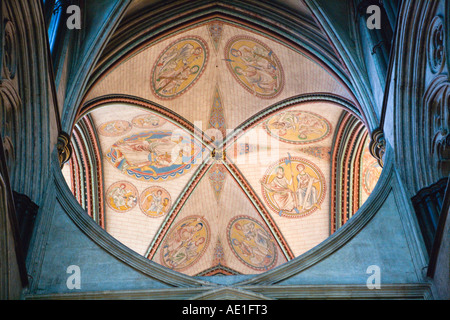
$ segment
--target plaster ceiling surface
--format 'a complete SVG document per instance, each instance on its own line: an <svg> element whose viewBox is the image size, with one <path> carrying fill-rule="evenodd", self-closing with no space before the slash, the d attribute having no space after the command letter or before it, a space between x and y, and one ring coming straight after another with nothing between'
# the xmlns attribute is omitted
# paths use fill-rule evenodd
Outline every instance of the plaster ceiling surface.
<svg viewBox="0 0 450 320"><path fill-rule="evenodd" d="M225 151L214 154L212 149L221 143L208 143L208 138L230 135L233 130L267 108L287 99L304 94L326 93L352 100L350 93L331 73L304 53L256 30L252 30L219 19L198 24L162 37L124 57L97 82L87 94L85 101L109 95L127 95L146 100L153 108L138 107L129 103L109 100L107 104L90 112L96 131L102 156L105 210L105 230L132 250L164 266L189 275L228 274L256 274L272 269L311 249L330 236L330 209L331 153L335 133L344 109L325 101L293 103L288 107L259 118L241 135L227 143ZM214 130L205 137L194 135L177 120L177 116L193 124L202 131ZM168 109L173 115L158 111L158 105ZM364 165L370 166L373 161L367 155ZM62 171L69 182L70 178L66 166Z"/></svg>
<svg viewBox="0 0 450 320"><path fill-rule="evenodd" d="M85 102L112 93L129 95L143 98L166 107L192 122L207 123L216 88L218 88L221 94L227 128L233 129L258 112L280 101L298 95L319 92L331 93L352 101L352 97L346 88L330 72L300 51L286 46L274 38L270 38L259 32L219 20L214 20L192 26L187 30L172 34L137 50L124 58L107 72L93 87L86 96ZM172 45L178 41L181 47L187 43L181 39L190 37L198 39L191 44L202 47L201 61L203 68L186 82L191 84L185 88L186 83L176 90L176 94L165 93L161 94L157 93L159 83L165 83L165 80L156 81L154 70L169 57L169 51L173 49ZM270 70L270 62L261 57L257 63L261 66L247 70L249 76L240 76L230 70L241 70L243 59L232 59L237 46L253 47L259 45L264 54L270 55L276 65L276 70ZM176 84L175 80L161 90L171 90ZM266 78L273 71L277 83ZM239 43L239 38L248 39L247 43ZM193 68L196 61L188 65ZM232 63L237 60L242 64ZM185 77L186 72L178 78ZM261 88L254 91L254 87Z"/></svg>
<svg viewBox="0 0 450 320"><path fill-rule="evenodd" d="M144 255L163 220L166 213L195 172L195 167L188 165L178 167L178 171L174 173L176 179L172 178L169 173L154 178L153 172L145 171L146 167L132 169L134 164L142 165L150 159L146 154L140 151L147 141L158 143L159 141L176 140L176 131L182 136L190 137L186 130L142 109L117 104L113 104L96 110L92 114L93 118L99 121L98 129L103 157L103 173L107 208L106 215L106 231L140 254ZM148 194L144 193L152 186L154 191L148 190L150 195L160 190L162 191L161 203L162 207L154 210L149 207L145 198ZM122 184L125 183L125 193L117 193ZM124 194L129 204L121 202ZM126 163L120 161L121 157L126 157ZM161 153L163 148L156 148L156 152ZM150 122L142 122L141 119L149 119ZM164 201L167 197L167 203L164 207ZM131 174L128 174L126 170L130 170ZM163 164L169 166L168 162Z"/></svg>
<svg viewBox="0 0 450 320"><path fill-rule="evenodd" d="M331 154L334 135L339 117L344 111L340 108L327 103L318 102L301 104L288 108L274 115L248 131L236 141L236 146L248 145L248 152L237 152L233 154L233 161L246 178L249 184L263 201L268 211L291 248L295 256L302 254L327 238L330 234L329 228L330 196ZM283 184L298 192L291 194L281 193ZM278 167L283 169L282 179L276 179ZM305 175L306 183L300 183L301 174ZM300 168L304 165L304 173ZM313 183L310 187L309 182Z"/></svg>

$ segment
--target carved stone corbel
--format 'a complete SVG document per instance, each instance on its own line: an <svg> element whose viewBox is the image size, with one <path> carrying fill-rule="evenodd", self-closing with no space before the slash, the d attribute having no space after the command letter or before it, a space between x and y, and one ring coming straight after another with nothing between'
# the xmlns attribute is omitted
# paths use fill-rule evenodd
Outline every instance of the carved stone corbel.
<svg viewBox="0 0 450 320"><path fill-rule="evenodd" d="M58 137L57 147L59 160L61 168L68 161L69 161L72 154L72 148L70 142L70 137L67 133L63 132L62 131Z"/></svg>
<svg viewBox="0 0 450 320"><path fill-rule="evenodd" d="M369 149L371 154L378 162L382 168L384 164L383 160L386 149L386 141L384 136L384 132L379 128L378 128L372 132L371 136L371 140L369 145Z"/></svg>

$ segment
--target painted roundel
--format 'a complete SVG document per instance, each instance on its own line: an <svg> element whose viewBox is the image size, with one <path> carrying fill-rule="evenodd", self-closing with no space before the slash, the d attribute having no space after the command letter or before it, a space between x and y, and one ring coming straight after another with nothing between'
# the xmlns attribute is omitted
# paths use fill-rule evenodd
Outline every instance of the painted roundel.
<svg viewBox="0 0 450 320"><path fill-rule="evenodd" d="M162 99L172 99L178 97L192 87L202 74L206 67L208 59L208 48L206 42L198 36L188 36L180 39L172 43L161 53L152 70L151 87L155 95Z"/></svg>
<svg viewBox="0 0 450 320"><path fill-rule="evenodd" d="M161 187L153 186L143 191L140 197L140 208L146 215L150 217L157 218L162 216L166 214L169 210L171 206L171 199L170 195L168 191Z"/></svg>
<svg viewBox="0 0 450 320"><path fill-rule="evenodd" d="M165 266L178 271L188 268L197 262L205 252L210 240L210 229L208 223L203 217L197 216L189 216L180 221L172 228L162 245L161 256L161 261Z"/></svg>
<svg viewBox="0 0 450 320"><path fill-rule="evenodd" d="M164 119L154 114L153 114L147 113L149 114L144 114L137 116L132 119L132 123L134 127L148 129L156 128L160 127L166 123L167 121Z"/></svg>
<svg viewBox="0 0 450 320"><path fill-rule="evenodd" d="M295 110L284 111L273 116L266 121L264 127L269 134L283 142L294 144L306 144L318 142L328 137L331 133L331 123L323 117L315 113L311 112Z"/></svg>
<svg viewBox="0 0 450 320"><path fill-rule="evenodd" d="M237 258L243 263L254 270L265 271L273 268L277 260L277 250L275 242L270 233L256 220L248 216L237 216L230 221L227 230L227 237L229 245Z"/></svg>
<svg viewBox="0 0 450 320"><path fill-rule="evenodd" d="M101 135L111 137L119 136L124 134L130 131L132 127L131 128L131 124L127 121L121 120L117 120L115 121L110 121L102 124L98 127L98 131Z"/></svg>
<svg viewBox="0 0 450 320"><path fill-rule="evenodd" d="M273 212L285 217L296 218L306 216L320 209L320 206L324 200L326 191L324 175L318 167L308 160L296 157L288 157L280 160L269 167L261 181L262 192L265 203L271 208Z"/></svg>
<svg viewBox="0 0 450 320"><path fill-rule="evenodd" d="M225 59L229 69L235 79L249 92L261 98L271 99L280 94L284 86L284 73L280 62L275 54L267 45L256 39L245 36L238 36L230 39L225 48Z"/></svg>
<svg viewBox="0 0 450 320"><path fill-rule="evenodd" d="M124 181L120 181L111 185L108 189L106 195L106 201L108 206L115 211L121 213L126 212L132 209L137 205L138 199L138 192L135 186L128 182Z"/></svg>

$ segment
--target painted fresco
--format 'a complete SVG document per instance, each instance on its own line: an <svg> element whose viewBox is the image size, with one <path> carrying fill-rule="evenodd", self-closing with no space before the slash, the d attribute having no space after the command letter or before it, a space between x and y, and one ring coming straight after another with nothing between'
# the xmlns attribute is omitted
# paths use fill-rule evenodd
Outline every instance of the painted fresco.
<svg viewBox="0 0 450 320"><path fill-rule="evenodd" d="M218 21L215 21L208 24L208 30L213 44L216 51L219 49L219 46L222 38L224 26L222 22Z"/></svg>
<svg viewBox="0 0 450 320"><path fill-rule="evenodd" d="M331 154L332 150L331 147L319 146L309 146L307 147L303 147L298 149L298 151L322 160L329 161L331 161Z"/></svg>
<svg viewBox="0 0 450 320"><path fill-rule="evenodd" d="M153 67L152 75L151 88L156 96L163 99L172 99L178 97L192 87L202 74L207 65L208 57L208 49L205 41L199 37L195 36L188 36L180 39L171 44L163 51Z"/></svg>
<svg viewBox="0 0 450 320"><path fill-rule="evenodd" d="M362 183L364 191L369 195L371 194L375 187L380 177L382 170L380 166L377 161L373 161L363 167L363 183Z"/></svg>
<svg viewBox="0 0 450 320"><path fill-rule="evenodd" d="M211 185L217 202L219 202L220 198L225 182L227 175L227 170L223 164L219 164L217 163L213 165L208 174L208 177Z"/></svg>
<svg viewBox="0 0 450 320"><path fill-rule="evenodd" d="M361 188L364 193L367 196L371 195L372 191L373 191L381 175L382 169L378 162L371 154L369 148L370 139L366 139L363 151L361 157ZM364 200L367 197L363 197Z"/></svg>
<svg viewBox="0 0 450 320"><path fill-rule="evenodd" d="M217 85L214 94L213 101L210 113L208 124L208 128L213 128L219 130L221 133L221 139L216 139L222 141L226 138L226 123L223 105L218 86Z"/></svg>
<svg viewBox="0 0 450 320"><path fill-rule="evenodd" d="M161 263L170 268L179 271L188 268L197 262L206 250L210 240L210 229L208 223L203 217L197 216L189 216L174 225L164 241L162 245L161 254Z"/></svg>
<svg viewBox="0 0 450 320"><path fill-rule="evenodd" d="M124 181L120 181L111 185L108 189L106 195L106 202L109 207L115 211L123 213L128 211L134 208L138 201L138 192L135 186L128 182Z"/></svg>
<svg viewBox="0 0 450 320"><path fill-rule="evenodd" d="M160 127L166 123L168 122L164 119L154 114L143 114L133 118L132 123L134 127L146 129L151 129Z"/></svg>
<svg viewBox="0 0 450 320"><path fill-rule="evenodd" d="M221 242L220 237L217 237L216 245L214 249L213 260L211 267L214 267L219 265L224 266L228 265L227 264L225 258L225 253Z"/></svg>
<svg viewBox="0 0 450 320"><path fill-rule="evenodd" d="M130 131L132 127L130 123L127 121L120 120L116 120L114 121L110 121L102 124L98 127L98 131L100 135L111 137L121 136L121 135L125 134Z"/></svg>
<svg viewBox="0 0 450 320"><path fill-rule="evenodd" d="M319 209L325 197L325 188L326 182L323 174L318 167L308 160L296 157L292 157L290 156L280 160L269 168L261 181L263 196L266 203L272 210L281 216L296 218L308 215Z"/></svg>
<svg viewBox="0 0 450 320"><path fill-rule="evenodd" d="M282 112L272 117L265 122L265 128L268 133L281 141L294 144L306 144L318 142L328 137L331 133L331 124L326 119L319 115L311 112L295 110L290 110L288 111Z"/></svg>
<svg viewBox="0 0 450 320"><path fill-rule="evenodd" d="M153 186L143 191L140 197L140 207L143 213L150 217L155 218L161 217L165 215L169 211L171 207L171 199L170 195L168 191L161 187Z"/></svg>
<svg viewBox="0 0 450 320"><path fill-rule="evenodd" d="M201 146L187 135L177 134L170 131L151 131L134 135L123 139L113 144L106 156L106 157L111 164L123 173L134 178L147 181L172 179L184 174L192 167L201 156Z"/></svg>
<svg viewBox="0 0 450 320"><path fill-rule="evenodd" d="M245 36L238 36L229 40L225 49L225 59L229 69L236 80L248 91L261 98L273 98L281 93L284 86L284 73L280 62L274 52L267 46L257 39Z"/></svg>
<svg viewBox="0 0 450 320"><path fill-rule="evenodd" d="M275 264L277 260L277 251L274 239L271 235L259 222L248 216L239 216L232 219L229 224L227 230L227 235L229 244L236 257L244 264L253 269L260 271L265 271L271 269Z"/></svg>

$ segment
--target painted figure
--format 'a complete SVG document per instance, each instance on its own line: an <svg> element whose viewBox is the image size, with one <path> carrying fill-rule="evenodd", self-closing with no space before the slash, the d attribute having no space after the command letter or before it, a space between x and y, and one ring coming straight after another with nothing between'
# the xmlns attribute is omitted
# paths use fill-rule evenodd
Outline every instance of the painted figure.
<svg viewBox="0 0 450 320"><path fill-rule="evenodd" d="M119 136L127 132L131 129L131 126L129 122L120 120L116 120L118 121L111 121L103 124L99 126L99 132L101 135L108 136Z"/></svg>
<svg viewBox="0 0 450 320"><path fill-rule="evenodd" d="M167 266L173 269L181 269L186 267L195 262L200 256L204 250L207 244L207 238L209 234L206 223L200 218L186 218L187 222L183 220L180 225L176 226L169 235L162 248L162 260Z"/></svg>
<svg viewBox="0 0 450 320"><path fill-rule="evenodd" d="M284 168L280 166L277 168L276 175L270 183L266 183L261 180L262 186L269 192L273 193L273 198L275 203L277 207L280 211L293 211L296 207L296 199L295 194L290 187L292 184L292 179L288 180L285 176Z"/></svg>
<svg viewBox="0 0 450 320"><path fill-rule="evenodd" d="M158 60L154 67L152 88L157 95L163 98L171 98L177 96L191 85L199 77L202 72L207 60L206 44L199 38L191 38L181 39L167 49Z"/></svg>
<svg viewBox="0 0 450 320"><path fill-rule="evenodd" d="M297 113L298 130L297 128L298 136L299 140L307 140L310 136L314 135L319 136L324 134L327 130L326 123L311 115L306 113Z"/></svg>
<svg viewBox="0 0 450 320"><path fill-rule="evenodd" d="M231 247L236 256L245 264L250 267L257 270L267 270L273 267L276 263L277 255L276 247L272 237L257 221L250 217L244 216L238 216L231 220L228 227L228 240Z"/></svg>
<svg viewBox="0 0 450 320"><path fill-rule="evenodd" d="M117 148L121 153L125 155L130 166L134 167L153 166L158 168L167 167L174 165L179 165L183 164L183 157L184 155L188 156L186 148L182 146L183 137L179 137L179 139L174 140L169 136L156 139L134 140L126 140L117 144Z"/></svg>
<svg viewBox="0 0 450 320"><path fill-rule="evenodd" d="M279 61L271 49L257 39L239 36L231 39L227 45L225 53L229 69L233 75L245 89L257 96L263 98L270 98L279 94L284 86L284 75Z"/></svg>
<svg viewBox="0 0 450 320"><path fill-rule="evenodd" d="M110 207L116 211L120 212L124 212L129 210L135 207L137 203L137 197L136 190L134 190L134 187L127 187L127 183L123 182L119 182L112 185L108 191L108 195L107 200Z"/></svg>
<svg viewBox="0 0 450 320"><path fill-rule="evenodd" d="M170 196L169 192L161 187L153 186L143 191L140 197L141 198L140 207L143 212L144 213L149 216L155 218L161 217L169 211L171 204Z"/></svg>
<svg viewBox="0 0 450 320"><path fill-rule="evenodd" d="M269 236L268 236L266 232L259 228L256 228L254 222L249 222L242 225L242 229L245 237L245 241L248 242L251 248L252 255L250 256L250 260L256 265L261 266L267 264L267 259L271 258L273 254Z"/></svg>
<svg viewBox="0 0 450 320"><path fill-rule="evenodd" d="M313 207L313 206L317 206L318 194L317 188L313 184L321 180L316 179L309 174L305 172L306 167L302 164L298 164L296 167L299 173L296 177L297 181L297 207L300 211L304 209L307 210Z"/></svg>
<svg viewBox="0 0 450 320"><path fill-rule="evenodd" d="M152 114L147 114L149 115L143 115L135 117L132 121L133 125L139 128L154 128L162 126L166 121L157 116Z"/></svg>
<svg viewBox="0 0 450 320"><path fill-rule="evenodd" d="M202 146L189 136L179 133L173 133L170 131L153 131L149 132L144 132L122 139L111 146L110 150L106 155L107 159L112 165L123 173L139 180L165 180L175 178L183 174L191 168L201 156Z"/></svg>
<svg viewBox="0 0 450 320"><path fill-rule="evenodd" d="M162 191L160 190L156 191L158 192L149 195L146 197L151 197L152 200L148 209L150 211L156 212L158 214L160 213L163 207L162 200Z"/></svg>
<svg viewBox="0 0 450 320"><path fill-rule="evenodd" d="M262 186L263 198L267 205L281 216L296 217L301 217L320 209L320 206L324 199L325 191L325 180L323 174L318 167L308 160L296 157L292 157L288 152L289 157L281 159L270 167L260 182Z"/></svg>
<svg viewBox="0 0 450 320"><path fill-rule="evenodd" d="M254 45L252 48L245 46L240 47L238 50L234 49L230 53L236 57L240 57L245 66L244 68L238 67L234 68L236 73L241 76L243 75L252 86L255 92L261 91L268 94L275 93L279 85L277 74L277 65L271 58L271 52L267 52L265 49L258 45Z"/></svg>
<svg viewBox="0 0 450 320"><path fill-rule="evenodd" d="M271 125L273 126L273 128L278 130L278 135L280 136L284 136L286 135L288 130L296 130L298 123L298 118L295 114L287 112L286 113L282 113L276 117L274 121Z"/></svg>
<svg viewBox="0 0 450 320"><path fill-rule="evenodd" d="M290 110L276 114L266 121L265 129L266 129L268 133L280 139L281 141L296 144L304 144L321 141L327 137L331 131L331 124L324 118L314 113L305 111Z"/></svg>

